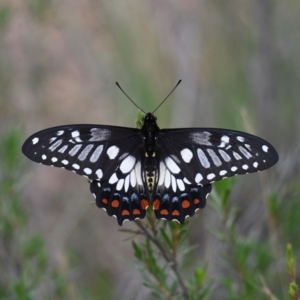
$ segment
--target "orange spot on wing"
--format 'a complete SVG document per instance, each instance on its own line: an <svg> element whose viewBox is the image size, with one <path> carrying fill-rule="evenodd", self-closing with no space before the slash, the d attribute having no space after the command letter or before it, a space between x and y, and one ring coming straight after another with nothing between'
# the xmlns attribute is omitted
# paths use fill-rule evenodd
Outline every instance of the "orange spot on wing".
<svg viewBox="0 0 300 300"><path fill-rule="evenodd" d="M147 208L149 204L147 200L146 199L142 199L141 201L141 205L142 209L145 209L143 210L147 209Z"/></svg>
<svg viewBox="0 0 300 300"><path fill-rule="evenodd" d="M120 204L119 201L120 200L114 200L111 202L111 206L115 208L118 208Z"/></svg>
<svg viewBox="0 0 300 300"><path fill-rule="evenodd" d="M162 209L160 212L161 215L168 215L168 213L169 213L167 209Z"/></svg>
<svg viewBox="0 0 300 300"><path fill-rule="evenodd" d="M153 204L153 209L156 210L158 210L160 205L160 201L161 200L158 199L154 200L152 206Z"/></svg>
<svg viewBox="0 0 300 300"><path fill-rule="evenodd" d="M108 204L108 200L105 198L103 198L102 201L104 204Z"/></svg>
<svg viewBox="0 0 300 300"><path fill-rule="evenodd" d="M121 214L122 214L122 216L130 215L129 211L125 209L124 209Z"/></svg>
<svg viewBox="0 0 300 300"><path fill-rule="evenodd" d="M172 213L172 216L179 216L180 214L178 210L174 210Z"/></svg>
<svg viewBox="0 0 300 300"><path fill-rule="evenodd" d="M197 198L195 198L193 202L194 202L195 206L196 205L200 203L200 200Z"/></svg>
<svg viewBox="0 0 300 300"><path fill-rule="evenodd" d="M133 211L133 215L139 215L141 213L139 209L134 209Z"/></svg>
<svg viewBox="0 0 300 300"><path fill-rule="evenodd" d="M190 202L188 200L184 200L182 203L182 207L185 209L189 207L190 207Z"/></svg>

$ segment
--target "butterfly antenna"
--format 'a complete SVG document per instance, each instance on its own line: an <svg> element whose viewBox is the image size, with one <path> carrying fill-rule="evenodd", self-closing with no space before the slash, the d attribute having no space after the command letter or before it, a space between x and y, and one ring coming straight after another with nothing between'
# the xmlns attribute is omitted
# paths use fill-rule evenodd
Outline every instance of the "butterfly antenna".
<svg viewBox="0 0 300 300"><path fill-rule="evenodd" d="M139 107L127 94L121 87L117 81L116 84L118 87L129 100L140 110L145 114L147 113Z"/></svg>
<svg viewBox="0 0 300 300"><path fill-rule="evenodd" d="M165 102L174 91L178 86L181 82L182 80L180 79L173 89L171 91L159 105L152 113L152 114L156 113L154 112L157 111L160 106Z"/></svg>

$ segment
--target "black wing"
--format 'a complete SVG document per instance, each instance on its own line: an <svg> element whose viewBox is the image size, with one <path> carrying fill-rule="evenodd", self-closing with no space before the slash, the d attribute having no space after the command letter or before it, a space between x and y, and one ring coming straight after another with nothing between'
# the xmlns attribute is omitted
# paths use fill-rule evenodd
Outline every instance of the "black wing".
<svg viewBox="0 0 300 300"><path fill-rule="evenodd" d="M176 220L182 223L187 216L192 216L196 210L205 206L207 196L211 190L211 183L218 180L240 174L244 174L261 171L271 167L278 161L278 155L275 149L269 143L262 139L253 135L237 131L222 129L198 128L188 128L186 129L166 129L160 131L158 141L160 148L160 163L158 179L156 184L153 204L157 218L164 218L168 220Z"/></svg>
<svg viewBox="0 0 300 300"><path fill-rule="evenodd" d="M47 129L36 133L28 138L23 145L22 150L25 156L34 161L42 164L49 165L69 170L86 177L92 180L91 185L91 191L95 197L97 206L103 208L107 211L108 215L117 217L120 226L126 219L131 220L144 217L149 202L144 181L141 174L141 151L140 147L143 143L141 133L139 129L111 126L89 125L66 125Z"/></svg>
<svg viewBox="0 0 300 300"><path fill-rule="evenodd" d="M261 171L269 168L275 164L278 160L278 154L272 145L266 141L256 136L242 132L224 129L198 128L192 128L188 129L177 129L161 130L159 140L165 157L173 158L179 165L184 176L193 183L201 185L206 185L224 178L233 176Z"/></svg>

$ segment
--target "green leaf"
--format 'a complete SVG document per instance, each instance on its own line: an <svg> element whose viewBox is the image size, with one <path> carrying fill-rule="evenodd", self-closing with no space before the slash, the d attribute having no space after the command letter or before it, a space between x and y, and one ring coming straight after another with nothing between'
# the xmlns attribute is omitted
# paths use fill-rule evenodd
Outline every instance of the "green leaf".
<svg viewBox="0 0 300 300"><path fill-rule="evenodd" d="M139 259L139 260L143 260L143 252L141 248L133 241L132 240L132 244L134 251L134 253L135 257Z"/></svg>
<svg viewBox="0 0 300 300"><path fill-rule="evenodd" d="M162 238L165 243L171 248L172 246L172 242L165 230L165 229L161 227L159 230Z"/></svg>

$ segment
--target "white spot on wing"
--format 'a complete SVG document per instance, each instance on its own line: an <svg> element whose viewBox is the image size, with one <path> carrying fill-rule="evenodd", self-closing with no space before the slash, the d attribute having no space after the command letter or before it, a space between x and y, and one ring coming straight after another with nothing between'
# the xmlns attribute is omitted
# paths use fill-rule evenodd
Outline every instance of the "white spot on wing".
<svg viewBox="0 0 300 300"><path fill-rule="evenodd" d="M238 168L236 166L232 166L231 169L232 173L233 172L237 171Z"/></svg>
<svg viewBox="0 0 300 300"><path fill-rule="evenodd" d="M95 173L100 180L103 176L103 173L101 169L97 169L97 171Z"/></svg>
<svg viewBox="0 0 300 300"><path fill-rule="evenodd" d="M242 168L245 170L246 170L250 167L246 164L245 164L241 166L243 167Z"/></svg>
<svg viewBox="0 0 300 300"><path fill-rule="evenodd" d="M107 154L111 160L115 159L118 154L120 149L116 146L112 146L107 149Z"/></svg>
<svg viewBox="0 0 300 300"><path fill-rule="evenodd" d="M129 187L130 178L130 174L128 174L125 179L124 188L126 193L128 191Z"/></svg>
<svg viewBox="0 0 300 300"><path fill-rule="evenodd" d="M125 174L126 174L130 172L133 168L135 164L136 160L136 158L134 156L130 155L128 156L124 159L120 165L120 169L124 175Z"/></svg>
<svg viewBox="0 0 300 300"><path fill-rule="evenodd" d="M57 136L61 136L60 135L64 134L64 130L61 130L57 132Z"/></svg>
<svg viewBox="0 0 300 300"><path fill-rule="evenodd" d="M32 143L35 144L37 144L39 140L40 139L36 137L32 139Z"/></svg>
<svg viewBox="0 0 300 300"><path fill-rule="evenodd" d="M61 139L55 142L55 143L50 146L52 147L49 147L49 150L53 151L58 147L61 145L62 141Z"/></svg>
<svg viewBox="0 0 300 300"><path fill-rule="evenodd" d="M161 161L159 167L159 177L158 186L160 186L164 183L166 168L165 164Z"/></svg>
<svg viewBox="0 0 300 300"><path fill-rule="evenodd" d="M117 182L118 181L118 177L117 177L116 173L112 173L114 174L110 177L109 182L111 184L113 184Z"/></svg>
<svg viewBox="0 0 300 300"><path fill-rule="evenodd" d="M215 174L213 173L211 173L207 175L207 179L209 180L213 180L211 179L215 178Z"/></svg>
<svg viewBox="0 0 300 300"><path fill-rule="evenodd" d="M94 146L93 144L90 144L86 146L79 155L78 158L79 160L84 161L90 152L91 150Z"/></svg>
<svg viewBox="0 0 300 300"><path fill-rule="evenodd" d="M239 145L239 149L242 154L248 159L252 157L252 156L244 147L240 146Z"/></svg>
<svg viewBox="0 0 300 300"><path fill-rule="evenodd" d="M42 156L43 161L44 160L48 159L47 158L47 157L44 153Z"/></svg>
<svg viewBox="0 0 300 300"><path fill-rule="evenodd" d="M241 160L242 158L237 152L233 151L233 156L234 156L236 160Z"/></svg>
<svg viewBox="0 0 300 300"><path fill-rule="evenodd" d="M257 168L258 167L258 163L256 162L254 162L253 165L253 167Z"/></svg>
<svg viewBox="0 0 300 300"><path fill-rule="evenodd" d="M177 185L180 191L184 191L185 190L185 186L182 180L180 179L175 180L177 181Z"/></svg>
<svg viewBox="0 0 300 300"><path fill-rule="evenodd" d="M203 167L208 168L210 167L210 163L207 157L202 149L198 148L197 151L198 157Z"/></svg>
<svg viewBox="0 0 300 300"><path fill-rule="evenodd" d="M210 149L207 149L208 154L209 154L213 161L216 166L221 166L222 162L221 161L217 155L214 150Z"/></svg>
<svg viewBox="0 0 300 300"><path fill-rule="evenodd" d="M124 183L124 179L123 178L119 180L117 184L116 189L120 191L123 187Z"/></svg>
<svg viewBox="0 0 300 300"><path fill-rule="evenodd" d="M64 159L62 162L62 164L67 165L69 163L68 160Z"/></svg>
<svg viewBox="0 0 300 300"><path fill-rule="evenodd" d="M230 138L228 136L224 135L221 137L221 142L219 146L219 147L223 147L222 148L226 146L227 145L228 145Z"/></svg>
<svg viewBox="0 0 300 300"><path fill-rule="evenodd" d="M227 136L225 135L221 137L221 141L227 144L229 143L230 138Z"/></svg>
<svg viewBox="0 0 300 300"><path fill-rule="evenodd" d="M225 162L229 162L231 159L231 158L224 150L220 149L218 150L221 156Z"/></svg>
<svg viewBox="0 0 300 300"><path fill-rule="evenodd" d="M130 183L133 188L136 186L136 179L135 170L132 170L130 174Z"/></svg>
<svg viewBox="0 0 300 300"><path fill-rule="evenodd" d="M203 176L199 173L197 173L195 177L195 181L196 183L200 183L203 179Z"/></svg>
<svg viewBox="0 0 300 300"><path fill-rule="evenodd" d="M171 176L172 188L175 194L177 187L176 180L174 176L172 174Z"/></svg>
<svg viewBox="0 0 300 300"><path fill-rule="evenodd" d="M60 153L64 153L65 151L68 147L68 145L65 145L57 151Z"/></svg>
<svg viewBox="0 0 300 300"><path fill-rule="evenodd" d="M203 132L194 132L190 133L190 140L194 143L201 145L209 145L207 146L213 145L209 141L211 134L211 133L205 131Z"/></svg>
<svg viewBox="0 0 300 300"><path fill-rule="evenodd" d="M183 179L184 182L190 185L192 184L185 176Z"/></svg>
<svg viewBox="0 0 300 300"><path fill-rule="evenodd" d="M59 160L55 157L52 157L51 160L53 163L57 162Z"/></svg>
<svg viewBox="0 0 300 300"><path fill-rule="evenodd" d="M107 129L96 128L92 128L91 131L91 135L92 137L88 140L91 141L103 141L109 139L111 135L111 131Z"/></svg>
<svg viewBox="0 0 300 300"><path fill-rule="evenodd" d="M58 137L53 137L51 138L50 138L49 142L51 143L55 141L57 138Z"/></svg>
<svg viewBox="0 0 300 300"><path fill-rule="evenodd" d="M264 145L263 144L262 149L264 152L268 152L268 148L269 150L268 146Z"/></svg>
<svg viewBox="0 0 300 300"><path fill-rule="evenodd" d="M83 172L84 171L87 175L90 175L92 172L93 171L89 168L84 168Z"/></svg>
<svg viewBox="0 0 300 300"><path fill-rule="evenodd" d="M178 174L180 172L180 168L178 166L174 161L172 158L168 157L165 160L165 162L167 166L167 167L170 171L170 172L174 174Z"/></svg>
<svg viewBox="0 0 300 300"><path fill-rule="evenodd" d="M165 179L164 183L166 188L169 188L171 183L171 175L169 170L167 168L165 174Z"/></svg>
<svg viewBox="0 0 300 300"><path fill-rule="evenodd" d="M72 166L73 168L78 170L79 168L80 170L80 166L78 164L74 163Z"/></svg>
<svg viewBox="0 0 300 300"><path fill-rule="evenodd" d="M227 172L226 170L221 170L219 173L220 176L223 176L228 173Z"/></svg>
<svg viewBox="0 0 300 300"><path fill-rule="evenodd" d="M82 146L83 145L75 145L71 150L70 148L69 155L72 156L73 156L79 151Z"/></svg>
<svg viewBox="0 0 300 300"><path fill-rule="evenodd" d="M98 160L103 150L103 145L99 145L94 151L91 156L90 158L90 162L94 163L95 162Z"/></svg>
<svg viewBox="0 0 300 300"><path fill-rule="evenodd" d="M74 138L78 137L79 135L80 137L80 134L78 130L74 130L76 131L71 132L71 136Z"/></svg>
<svg viewBox="0 0 300 300"><path fill-rule="evenodd" d="M236 139L241 142L244 142L245 138L241 136L237 136Z"/></svg>
<svg viewBox="0 0 300 300"><path fill-rule="evenodd" d="M138 161L135 166L135 173L138 186L139 185L143 185L143 183L141 175L141 163L142 162Z"/></svg>
<svg viewBox="0 0 300 300"><path fill-rule="evenodd" d="M193 158L193 154L191 150L187 148L186 148L182 150L181 149L180 155L181 153L181 156L184 161L184 162L189 163L190 163L191 159Z"/></svg>

